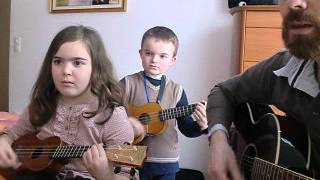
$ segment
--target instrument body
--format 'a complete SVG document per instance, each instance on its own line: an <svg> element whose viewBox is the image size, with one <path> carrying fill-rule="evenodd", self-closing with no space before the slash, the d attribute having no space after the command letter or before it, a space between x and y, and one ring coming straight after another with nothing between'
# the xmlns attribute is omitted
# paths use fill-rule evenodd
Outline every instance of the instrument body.
<svg viewBox="0 0 320 180"><path fill-rule="evenodd" d="M240 157L240 164L241 170L246 179L256 180L257 179L268 179L272 180L291 179L310 180L318 176L316 170L310 168L311 145L311 141L307 131L304 127L292 120L288 121L285 117L280 117L280 119L266 106L255 105L246 103L239 107L237 118L240 120L234 123L238 124L240 133L247 143Z"/></svg>
<svg viewBox="0 0 320 180"><path fill-rule="evenodd" d="M0 169L0 180L2 175L6 180L14 179L16 173L40 173L53 175L58 173L68 161L67 160L71 158L81 158L83 155L91 146L68 146L57 137L50 137L44 140L40 140L33 134L29 134L20 138L14 142L12 146L18 156L19 160L22 164L17 170L7 169ZM109 160L117 164L126 165L136 167L141 167L146 157L147 146L118 145L114 145L116 146L106 147L104 146L108 160Z"/></svg>
<svg viewBox="0 0 320 180"><path fill-rule="evenodd" d="M148 103L142 106L129 106L127 110L129 116L132 116L138 119L143 125L147 135L158 135L163 133L166 129L168 125L168 124L167 120L174 119L174 118L183 117L192 114L195 110L196 104L192 104L190 105L173 108L166 109L162 110L161 106L157 103ZM142 141L145 137L136 137L134 141L134 145Z"/></svg>

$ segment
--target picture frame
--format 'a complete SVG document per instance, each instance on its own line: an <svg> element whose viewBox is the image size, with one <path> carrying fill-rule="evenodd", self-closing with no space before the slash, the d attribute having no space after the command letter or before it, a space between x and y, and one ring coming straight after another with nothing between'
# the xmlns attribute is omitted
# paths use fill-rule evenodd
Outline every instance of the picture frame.
<svg viewBox="0 0 320 180"><path fill-rule="evenodd" d="M90 12L125 12L127 9L127 0L49 0L49 12L52 13L71 13Z"/></svg>

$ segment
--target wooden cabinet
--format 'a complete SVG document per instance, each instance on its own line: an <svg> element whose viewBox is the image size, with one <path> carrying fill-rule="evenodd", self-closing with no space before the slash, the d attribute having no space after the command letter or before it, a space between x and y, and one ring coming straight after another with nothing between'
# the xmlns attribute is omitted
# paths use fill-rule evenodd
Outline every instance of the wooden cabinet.
<svg viewBox="0 0 320 180"><path fill-rule="evenodd" d="M279 11L279 6L247 6L239 7L232 9L232 13L240 13L241 24L240 45L240 72L244 71L248 68L260 61L270 56L271 56L284 47L282 40L281 33L282 32L281 27L282 20Z"/></svg>
<svg viewBox="0 0 320 180"><path fill-rule="evenodd" d="M238 7L231 9L231 13L239 13L240 17L240 54L240 73L244 72L245 70L254 65L258 62L266 58L271 56L277 52L284 47L281 34L282 32L282 19L279 10L279 6L272 5L264 6L248 6ZM272 107L276 113L280 115L284 115L284 113L276 108L277 107Z"/></svg>

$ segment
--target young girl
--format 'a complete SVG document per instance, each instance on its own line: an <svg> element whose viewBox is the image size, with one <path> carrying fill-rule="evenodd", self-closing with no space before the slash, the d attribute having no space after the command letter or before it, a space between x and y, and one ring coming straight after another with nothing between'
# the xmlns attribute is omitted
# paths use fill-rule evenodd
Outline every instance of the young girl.
<svg viewBox="0 0 320 180"><path fill-rule="evenodd" d="M11 147L11 144L20 137L28 133L34 132L40 140L53 136L57 136L69 145L84 145L93 146L83 155L82 159L72 159L64 166L64 170L58 174L57 179L95 179L99 180L116 179L128 179L127 177L118 175L113 172L112 164L108 162L105 152L101 145L101 142L107 146L133 141L133 130L130 124L125 110L123 105L121 92L114 77L112 63L106 54L104 46L100 36L96 31L90 28L82 26L71 26L64 29L57 34L53 40L44 59L38 79L34 85L30 103L17 123L9 128L5 129L0 137L0 168L19 167L19 161L17 156ZM37 175L36 178L43 179Z"/></svg>

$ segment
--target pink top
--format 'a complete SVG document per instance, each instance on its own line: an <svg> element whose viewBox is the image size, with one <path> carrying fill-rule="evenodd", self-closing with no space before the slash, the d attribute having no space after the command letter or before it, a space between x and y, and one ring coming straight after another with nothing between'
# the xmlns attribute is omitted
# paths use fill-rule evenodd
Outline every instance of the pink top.
<svg viewBox="0 0 320 180"><path fill-rule="evenodd" d="M44 139L53 136L58 136L61 140L70 145L91 145L101 143L107 145L123 144L126 142L132 143L134 135L132 127L129 121L124 107L117 107L108 121L102 124L97 123L105 120L109 112L101 112L91 118L86 118L85 113L91 111L97 107L98 102L97 100L87 104L73 105L63 103L60 101L57 107L57 113L48 123L37 129L32 126L29 120L29 114L27 109L22 113L20 118L16 124L4 130L7 134L15 140L28 133L39 131L37 135L38 139ZM69 164L65 165L65 169L66 171L70 170L84 175L89 175L83 164L81 159L70 159Z"/></svg>

